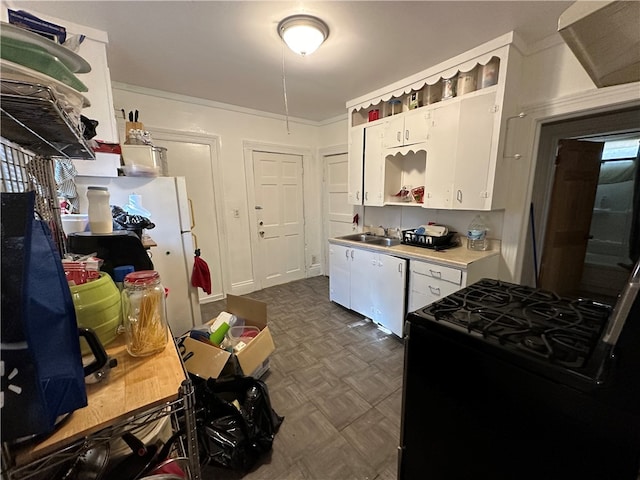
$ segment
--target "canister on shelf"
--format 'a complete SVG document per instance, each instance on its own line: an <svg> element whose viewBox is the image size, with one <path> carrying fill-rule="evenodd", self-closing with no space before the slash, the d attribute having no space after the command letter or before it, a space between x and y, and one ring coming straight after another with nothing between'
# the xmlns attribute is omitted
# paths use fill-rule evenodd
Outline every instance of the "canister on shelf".
<svg viewBox="0 0 640 480"><path fill-rule="evenodd" d="M147 270L130 273L124 278L124 289L122 293L123 322L124 326L127 352L134 357L147 356L164 350L168 340L168 332L165 303L165 291L160 281L160 277L157 271Z"/></svg>
<svg viewBox="0 0 640 480"><path fill-rule="evenodd" d="M498 80L499 69L500 59L497 57L492 57L490 61L486 64L482 66L480 85L480 88L486 88L492 86L496 84Z"/></svg>
<svg viewBox="0 0 640 480"><path fill-rule="evenodd" d="M442 80L442 100L452 98L456 96L457 78L457 74L450 78L446 78Z"/></svg>
<svg viewBox="0 0 640 480"><path fill-rule="evenodd" d="M88 186L87 190L88 208L89 227L91 232L95 234L108 234L113 232L113 220L109 203L110 195L107 187L95 186Z"/></svg>
<svg viewBox="0 0 640 480"><path fill-rule="evenodd" d="M402 103L400 99L393 99L388 102L388 115L395 115L401 113L402 113Z"/></svg>
<svg viewBox="0 0 640 480"><path fill-rule="evenodd" d="M423 90L424 91L423 96L423 105L429 105L437 102L442 99L442 82L438 82L432 85L426 85Z"/></svg>
<svg viewBox="0 0 640 480"><path fill-rule="evenodd" d="M463 95L472 92L476 90L477 82L477 68L474 67L471 71L467 72L460 72L458 75L457 86L456 90L458 95Z"/></svg>
<svg viewBox="0 0 640 480"><path fill-rule="evenodd" d="M408 99L408 109L410 110L418 108L422 106L422 91L412 91L409 96Z"/></svg>

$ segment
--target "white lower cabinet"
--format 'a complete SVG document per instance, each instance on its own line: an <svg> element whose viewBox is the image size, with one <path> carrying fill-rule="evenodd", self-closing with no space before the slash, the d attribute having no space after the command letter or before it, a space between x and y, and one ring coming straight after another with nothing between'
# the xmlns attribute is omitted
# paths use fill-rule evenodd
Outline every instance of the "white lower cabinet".
<svg viewBox="0 0 640 480"><path fill-rule="evenodd" d="M405 304L407 260L384 254L374 254L372 261L373 271L371 276L372 280L372 286L370 290L372 299L372 320L402 338L405 313Z"/></svg>
<svg viewBox="0 0 640 480"><path fill-rule="evenodd" d="M410 285L408 310L413 311L430 304L462 288L466 281L466 271L455 268L419 261L411 260L410 265Z"/></svg>
<svg viewBox="0 0 640 480"><path fill-rule="evenodd" d="M374 321L397 335L402 337L405 309L407 260L362 249L330 244L330 300L370 318Z"/></svg>
<svg viewBox="0 0 640 480"><path fill-rule="evenodd" d="M469 264L466 268L447 266L426 261L410 260L409 267L409 279L408 312L415 311L451 294L483 278L497 278L499 255L484 258Z"/></svg>

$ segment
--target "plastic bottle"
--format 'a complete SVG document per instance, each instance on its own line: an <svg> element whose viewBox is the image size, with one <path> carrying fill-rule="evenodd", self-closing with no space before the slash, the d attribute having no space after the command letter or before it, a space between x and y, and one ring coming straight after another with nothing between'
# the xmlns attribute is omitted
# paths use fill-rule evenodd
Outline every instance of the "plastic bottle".
<svg viewBox="0 0 640 480"><path fill-rule="evenodd" d="M165 298L165 291L161 283L159 274L154 270L131 272L124 279L124 289L122 293L123 320L125 332L127 352L131 355L137 357L150 355L165 349L168 339L168 329L166 317Z"/></svg>
<svg viewBox="0 0 640 480"><path fill-rule="evenodd" d="M113 221L109 201L110 195L107 187L89 186L87 191L89 224L91 233L98 234L108 234L113 232Z"/></svg>
<svg viewBox="0 0 640 480"><path fill-rule="evenodd" d="M488 249L488 241L486 234L488 230L480 214L473 219L468 228L467 237L467 246L469 250L483 251Z"/></svg>

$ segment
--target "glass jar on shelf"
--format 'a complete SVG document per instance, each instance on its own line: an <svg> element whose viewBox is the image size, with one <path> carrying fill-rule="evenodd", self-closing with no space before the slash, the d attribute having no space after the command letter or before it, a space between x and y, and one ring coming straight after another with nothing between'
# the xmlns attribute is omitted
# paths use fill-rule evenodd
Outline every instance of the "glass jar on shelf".
<svg viewBox="0 0 640 480"><path fill-rule="evenodd" d="M399 99L393 99L388 102L388 114L387 116L395 115L401 113L402 113L402 101Z"/></svg>
<svg viewBox="0 0 640 480"><path fill-rule="evenodd" d="M124 279L124 287L122 295L123 320L126 342L126 347L129 354L135 357L147 356L162 351L166 347L168 339L168 329L166 316L165 291L161 283L158 272L151 270L128 273Z"/></svg>

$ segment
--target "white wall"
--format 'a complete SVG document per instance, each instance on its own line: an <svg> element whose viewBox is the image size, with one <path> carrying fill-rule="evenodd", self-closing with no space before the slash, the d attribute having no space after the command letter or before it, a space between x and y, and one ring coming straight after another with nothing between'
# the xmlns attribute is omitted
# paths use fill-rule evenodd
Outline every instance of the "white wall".
<svg viewBox="0 0 640 480"><path fill-rule="evenodd" d="M120 108L140 110L140 119L146 127L169 129L181 132L212 135L220 138L220 163L222 167L225 225L228 238L228 264L231 270L227 273L230 286L252 283L250 234L243 152L243 141L261 142L276 146L307 148L314 152L312 166L305 165L305 207L307 227L307 257L311 275L320 273L320 267L309 262L312 255L322 256L321 234L322 230L321 206L322 166L318 150L348 143L347 116L330 120L321 125L290 119L290 135L286 130L284 118L197 99L121 85L114 85L114 105L117 112ZM576 115L592 108L607 108L611 104L622 105L631 100L628 89L597 89L568 48L557 35L534 47L535 53L525 56L523 63L523 82L519 104L529 114L514 127L513 151L523 152L523 158L513 165L512 170L520 186L512 188L507 210L483 213L489 225L491 237L502 241L502 259L500 277L506 280L519 281L523 246L527 230L528 214L538 137L537 132L540 121ZM362 224L377 226L408 228L430 221L445 224L462 233L476 213L464 211L443 211L406 207L368 207L365 212ZM240 218L234 218L231 212L236 208L241 212Z"/></svg>
<svg viewBox="0 0 640 480"><path fill-rule="evenodd" d="M284 119L279 116L264 114L184 96L180 96L119 84L113 84L114 110L140 110L140 120L148 130L155 128L185 133L214 136L220 139L219 161L222 171L214 173L222 177L224 222L227 237L228 251L220 254L227 257L229 268L225 284L231 287L227 293L240 293L236 288L249 285L254 281L251 254L250 230L248 210L247 197L243 142L247 141L285 147L296 147L315 150L318 146L319 127L290 119L290 134L287 133ZM308 216L306 233L308 238L307 257L315 255L320 258L322 249L319 240L321 233L320 205L319 196L322 166L314 155L311 166L305 165L305 210ZM124 139L124 121L119 118L120 137ZM233 216L233 209L240 210L239 219ZM326 136L331 139L330 133Z"/></svg>
<svg viewBox="0 0 640 480"><path fill-rule="evenodd" d="M526 117L513 123L513 151L523 155L514 165L514 172L521 177L521 188L511 188L508 206L505 211L502 232L502 259L500 277L520 283L522 273L523 255L529 219L529 207L532 196L541 124L585 116L640 104L640 83L601 88L597 88L569 49L557 34L546 40L546 45L540 44L532 46L531 51L535 52L525 57L523 64L523 82L519 104Z"/></svg>

